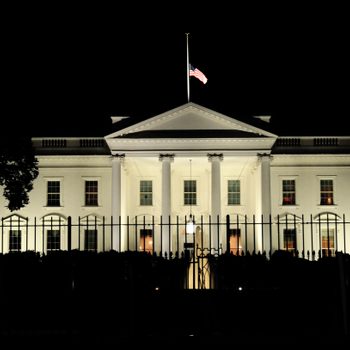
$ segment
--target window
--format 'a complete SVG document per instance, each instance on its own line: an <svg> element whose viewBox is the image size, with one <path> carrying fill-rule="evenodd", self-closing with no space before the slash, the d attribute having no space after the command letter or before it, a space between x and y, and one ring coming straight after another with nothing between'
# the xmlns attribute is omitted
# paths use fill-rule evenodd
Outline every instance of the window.
<svg viewBox="0 0 350 350"><path fill-rule="evenodd" d="M60 206L60 181L48 181L47 184L47 206Z"/></svg>
<svg viewBox="0 0 350 350"><path fill-rule="evenodd" d="M294 205L296 204L295 185L295 180L290 180L282 180L282 205Z"/></svg>
<svg viewBox="0 0 350 350"><path fill-rule="evenodd" d="M84 245L84 249L88 251L97 251L97 230L95 229L86 229L85 232L85 238Z"/></svg>
<svg viewBox="0 0 350 350"><path fill-rule="evenodd" d="M236 229L230 229L229 232L229 238L228 242L229 246L229 252L235 255L239 254L240 253L242 249L240 239L241 234L241 230L238 228L234 228Z"/></svg>
<svg viewBox="0 0 350 350"><path fill-rule="evenodd" d="M228 180L228 205L240 205L240 180Z"/></svg>
<svg viewBox="0 0 350 350"><path fill-rule="evenodd" d="M333 180L331 179L322 179L324 180L320 180L320 204L323 205L333 205L334 203L334 195Z"/></svg>
<svg viewBox="0 0 350 350"><path fill-rule="evenodd" d="M88 206L98 206L98 181L90 181L86 180L85 183L85 205Z"/></svg>
<svg viewBox="0 0 350 350"><path fill-rule="evenodd" d="M140 251L150 252L151 253L153 249L153 241L152 237L153 235L153 231L150 229L141 229L140 232Z"/></svg>
<svg viewBox="0 0 350 350"><path fill-rule="evenodd" d="M284 229L283 234L283 248L288 251L292 251L296 249L296 229L294 228L290 229Z"/></svg>
<svg viewBox="0 0 350 350"><path fill-rule="evenodd" d="M51 251L60 250L61 247L60 242L60 230L56 230L52 229L48 230L47 231L47 251Z"/></svg>
<svg viewBox="0 0 350 350"><path fill-rule="evenodd" d="M140 205L152 205L153 198L152 189L152 181L146 180L141 180L140 183Z"/></svg>
<svg viewBox="0 0 350 350"><path fill-rule="evenodd" d="M10 230L9 233L9 251L12 252L17 251L21 251L21 230Z"/></svg>
<svg viewBox="0 0 350 350"><path fill-rule="evenodd" d="M184 183L184 205L195 205L197 204L196 181L197 180L185 180Z"/></svg>
<svg viewBox="0 0 350 350"><path fill-rule="evenodd" d="M333 228L322 228L321 233L322 231L322 256L330 256L334 255L334 243L335 229Z"/></svg>

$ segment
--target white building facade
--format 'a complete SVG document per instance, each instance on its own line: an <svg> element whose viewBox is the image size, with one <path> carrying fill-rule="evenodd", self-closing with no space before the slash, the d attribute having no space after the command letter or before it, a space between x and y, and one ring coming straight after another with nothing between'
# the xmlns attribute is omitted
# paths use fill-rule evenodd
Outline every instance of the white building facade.
<svg viewBox="0 0 350 350"><path fill-rule="evenodd" d="M143 250L165 254L181 252L192 243L203 252L219 253L229 251L234 254L258 251L272 252L279 249L290 250L311 258L323 253L332 254L336 251L350 252L350 137L281 137L268 131L269 124L263 116L250 125L194 103L187 104L139 122L126 117L112 117L114 132L102 138L32 138L39 163L39 175L30 194L30 203L18 212L8 212L2 198L1 252L32 250L43 252L62 249L83 249L101 251L113 249L118 251ZM188 223L193 223L193 234L189 229Z"/></svg>

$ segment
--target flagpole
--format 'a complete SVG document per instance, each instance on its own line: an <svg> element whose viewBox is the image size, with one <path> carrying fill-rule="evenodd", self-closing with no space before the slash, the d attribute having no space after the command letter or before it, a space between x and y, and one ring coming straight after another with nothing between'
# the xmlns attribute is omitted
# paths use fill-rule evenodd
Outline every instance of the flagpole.
<svg viewBox="0 0 350 350"><path fill-rule="evenodd" d="M187 57L187 88L187 95L188 103L190 100L190 84L189 77L190 79L189 72L189 50L188 39L189 33L185 33L186 35Z"/></svg>

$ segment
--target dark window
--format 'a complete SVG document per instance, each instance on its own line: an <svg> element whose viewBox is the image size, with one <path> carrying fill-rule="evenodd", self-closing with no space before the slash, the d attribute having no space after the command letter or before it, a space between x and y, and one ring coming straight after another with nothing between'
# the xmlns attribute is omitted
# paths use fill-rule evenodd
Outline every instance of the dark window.
<svg viewBox="0 0 350 350"><path fill-rule="evenodd" d="M228 205L240 205L240 180L228 180Z"/></svg>
<svg viewBox="0 0 350 350"><path fill-rule="evenodd" d="M85 205L88 206L98 206L98 181L85 181Z"/></svg>
<svg viewBox="0 0 350 350"><path fill-rule="evenodd" d="M60 241L60 230L47 230L47 251L51 251L60 250L61 246Z"/></svg>
<svg viewBox="0 0 350 350"><path fill-rule="evenodd" d="M146 180L141 180L140 183L140 205L152 205L153 198L152 189L152 181Z"/></svg>
<svg viewBox="0 0 350 350"><path fill-rule="evenodd" d="M13 252L16 251L21 251L21 230L10 230L9 233L9 251Z"/></svg>
<svg viewBox="0 0 350 350"><path fill-rule="evenodd" d="M47 206L60 206L60 181L48 181L47 184Z"/></svg>
<svg viewBox="0 0 350 350"><path fill-rule="evenodd" d="M85 239L84 246L85 250L90 251L97 251L97 230L95 229L86 229L85 232Z"/></svg>
<svg viewBox="0 0 350 350"><path fill-rule="evenodd" d="M184 183L184 205L196 205L197 203L197 195L196 184L196 180L185 180Z"/></svg>

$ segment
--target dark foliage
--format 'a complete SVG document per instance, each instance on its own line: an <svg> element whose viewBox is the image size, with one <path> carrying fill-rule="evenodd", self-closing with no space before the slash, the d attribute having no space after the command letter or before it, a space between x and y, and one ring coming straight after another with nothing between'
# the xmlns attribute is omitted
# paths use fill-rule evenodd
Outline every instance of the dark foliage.
<svg viewBox="0 0 350 350"><path fill-rule="evenodd" d="M35 156L30 137L2 137L0 140L0 186L3 186L3 194L8 202L7 208L11 211L19 210L20 209L29 203L29 193L33 188L33 181L38 177L38 162Z"/></svg>
<svg viewBox="0 0 350 350"><path fill-rule="evenodd" d="M11 344L19 340L26 344L30 341L54 341L58 344L96 345L100 344L113 345L141 341L170 341L183 346L192 341L204 345L237 344L248 345L289 344L298 345L307 343L311 345L328 344L348 344L348 338L344 336L344 315L349 315L349 305L341 301L342 290L345 297L349 301L349 287L341 288L341 274L348 282L350 267L349 255L323 258L317 261L308 261L294 257L286 252L276 252L269 261L263 254L237 256L228 254L217 257L214 268L218 278L216 289L202 290L187 290L183 288L187 267L185 258L167 259L141 252L109 252L99 253L80 251L58 251L43 256L34 252L0 254L0 331Z"/></svg>

